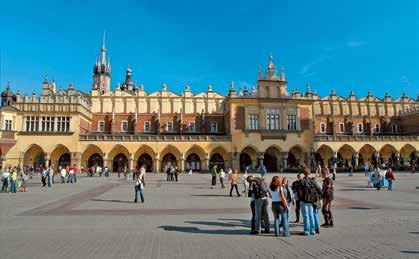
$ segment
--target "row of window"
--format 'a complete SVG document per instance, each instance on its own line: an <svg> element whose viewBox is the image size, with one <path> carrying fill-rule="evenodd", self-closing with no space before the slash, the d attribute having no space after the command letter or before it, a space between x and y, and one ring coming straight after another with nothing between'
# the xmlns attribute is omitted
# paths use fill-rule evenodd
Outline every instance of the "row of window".
<svg viewBox="0 0 419 259"><path fill-rule="evenodd" d="M173 122L167 122L165 126L165 132L173 132L174 130L174 126ZM193 133L197 132L196 131L196 125L194 122L190 122L187 128L188 132ZM218 126L217 122L211 122L210 128L210 132L213 133L217 133L218 131ZM121 124L121 132L128 132L128 121L122 121ZM149 121L145 121L144 124L144 132L151 132L151 122ZM98 131L101 132L105 132L105 122L103 121L99 121L98 124Z"/></svg>
<svg viewBox="0 0 419 259"><path fill-rule="evenodd" d="M25 119L25 131L32 132L69 132L70 130L70 124L71 118L68 116L26 116Z"/></svg>
<svg viewBox="0 0 419 259"><path fill-rule="evenodd" d="M362 123L358 123L357 126L357 132L359 133L363 133L364 131L364 124ZM325 123L320 123L320 133L326 133L327 128ZM339 123L339 132L341 133L345 133L345 124L343 123ZM375 124L374 129L374 133L380 133L381 131L380 124ZM397 133L397 126L396 124L392 124L392 133Z"/></svg>
<svg viewBox="0 0 419 259"><path fill-rule="evenodd" d="M276 112L273 113L267 113L266 116L266 130L279 130L280 128L280 120L279 109L277 114ZM251 130L258 130L259 128L259 118L258 114L249 114L248 117L248 128ZM297 116L295 115L288 115L287 118L287 126L288 130L296 130L297 128ZM274 109L268 109L271 110L276 110Z"/></svg>

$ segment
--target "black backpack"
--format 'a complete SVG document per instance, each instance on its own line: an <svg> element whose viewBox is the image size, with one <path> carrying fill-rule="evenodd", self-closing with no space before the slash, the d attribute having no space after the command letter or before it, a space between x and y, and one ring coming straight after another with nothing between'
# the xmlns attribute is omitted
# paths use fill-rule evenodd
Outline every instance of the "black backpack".
<svg viewBox="0 0 419 259"><path fill-rule="evenodd" d="M321 192L317 187L315 182L314 181L313 179L307 178L302 181L302 201L308 203L313 203L317 202L320 198Z"/></svg>
<svg viewBox="0 0 419 259"><path fill-rule="evenodd" d="M255 181L253 183L253 192L256 199L259 199L267 196L267 191L266 184L263 183L265 182L260 179L255 179Z"/></svg>

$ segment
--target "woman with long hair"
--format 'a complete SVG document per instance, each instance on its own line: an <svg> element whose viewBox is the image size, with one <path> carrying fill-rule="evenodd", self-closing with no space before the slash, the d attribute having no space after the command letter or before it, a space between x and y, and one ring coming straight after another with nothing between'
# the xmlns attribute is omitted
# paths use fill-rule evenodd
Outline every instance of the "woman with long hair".
<svg viewBox="0 0 419 259"><path fill-rule="evenodd" d="M290 236L289 230L288 215L288 209L289 211L287 199L284 192L284 187L283 187L281 178L278 176L273 176L269 189L269 192L272 199L272 210L274 217L274 222L275 236L280 236L280 224L283 228L283 236ZM281 219L278 217L281 216Z"/></svg>

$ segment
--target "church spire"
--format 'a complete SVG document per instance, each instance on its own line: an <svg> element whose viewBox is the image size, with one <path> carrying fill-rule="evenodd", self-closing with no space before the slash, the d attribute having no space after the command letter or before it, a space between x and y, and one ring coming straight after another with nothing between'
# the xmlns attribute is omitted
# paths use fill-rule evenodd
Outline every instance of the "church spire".
<svg viewBox="0 0 419 259"><path fill-rule="evenodd" d="M103 33L102 44L100 60L100 64L102 65L106 65L106 47L105 43L106 37L105 30Z"/></svg>

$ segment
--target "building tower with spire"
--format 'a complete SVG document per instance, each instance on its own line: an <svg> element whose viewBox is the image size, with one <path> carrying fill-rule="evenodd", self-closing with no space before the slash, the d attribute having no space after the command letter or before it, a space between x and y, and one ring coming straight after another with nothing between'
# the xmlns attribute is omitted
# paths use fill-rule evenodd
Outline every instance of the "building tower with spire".
<svg viewBox="0 0 419 259"><path fill-rule="evenodd" d="M102 43L101 54L97 59L93 72L94 72L92 89L95 90L99 91L100 94L103 94L109 91L110 91L111 68L110 59L106 60L105 34L104 32Z"/></svg>

